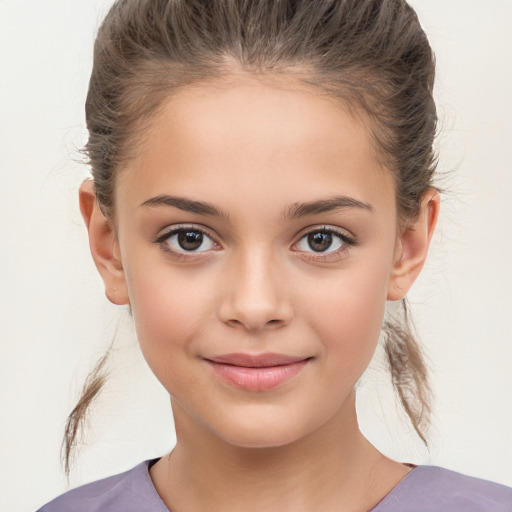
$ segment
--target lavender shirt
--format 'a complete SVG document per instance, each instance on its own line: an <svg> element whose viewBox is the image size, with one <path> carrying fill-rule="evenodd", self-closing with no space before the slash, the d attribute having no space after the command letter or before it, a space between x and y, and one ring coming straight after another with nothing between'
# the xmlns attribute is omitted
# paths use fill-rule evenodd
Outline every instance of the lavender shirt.
<svg viewBox="0 0 512 512"><path fill-rule="evenodd" d="M512 488L487 481L467 476L435 466L417 466L400 481L370 512L512 512ZM157 493L149 475L149 467L159 459L154 459L141 463L129 471L81 486L66 493L41 508L38 512L170 512Z"/></svg>

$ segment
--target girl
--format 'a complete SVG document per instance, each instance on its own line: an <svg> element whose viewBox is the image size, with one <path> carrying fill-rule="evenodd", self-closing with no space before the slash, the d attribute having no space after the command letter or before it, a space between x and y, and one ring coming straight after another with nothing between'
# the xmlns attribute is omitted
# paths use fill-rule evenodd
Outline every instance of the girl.
<svg viewBox="0 0 512 512"><path fill-rule="evenodd" d="M412 425L424 441L430 398L423 359L408 326L405 296L423 267L439 213L439 194L434 185L436 112L432 97L434 66L429 44L412 9L402 0L273 1L253 0L120 0L112 7L99 31L86 106L89 140L86 147L94 178L80 187L80 208L89 233L91 251L111 303L130 306L142 352L152 371L170 395L178 441L171 454L145 462L127 472L75 489L46 505L40 511L238 511L242 510L345 511L511 511L512 489L434 467L403 464L385 457L360 433L355 408L355 385L370 362L382 330L393 383ZM68 421L67 457L87 405L99 388L94 379ZM403 303L402 314L385 315L386 303Z"/></svg>

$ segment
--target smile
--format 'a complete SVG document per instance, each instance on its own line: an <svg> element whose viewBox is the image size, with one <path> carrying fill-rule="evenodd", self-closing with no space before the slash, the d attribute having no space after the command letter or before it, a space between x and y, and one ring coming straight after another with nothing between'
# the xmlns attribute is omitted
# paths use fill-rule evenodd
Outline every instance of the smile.
<svg viewBox="0 0 512 512"><path fill-rule="evenodd" d="M263 354L259 355L239 354L228 354L204 359L217 375L227 383L239 388L250 391L265 391L278 387L299 373L312 358L294 357L278 354Z"/></svg>

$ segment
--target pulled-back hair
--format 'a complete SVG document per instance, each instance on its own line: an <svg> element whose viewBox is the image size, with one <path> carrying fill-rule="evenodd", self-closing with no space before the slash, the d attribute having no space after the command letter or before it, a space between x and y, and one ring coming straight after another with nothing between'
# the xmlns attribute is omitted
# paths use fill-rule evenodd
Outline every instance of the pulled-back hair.
<svg viewBox="0 0 512 512"><path fill-rule="evenodd" d="M422 197L433 184L436 162L433 148L437 119L433 96L434 58L426 36L412 8L404 0L117 0L99 29L94 48L94 62L86 104L86 116L89 138L84 150L91 166L98 203L104 214L114 225L115 181L124 164L137 150L137 142L159 108L169 96L186 85L227 78L241 72L264 77L285 76L321 89L339 100L352 111L364 114L376 149L395 179L397 212L404 226L416 218ZM420 349L411 332L405 302L400 321L389 319L384 323L385 347L394 387L416 431L424 442L430 407L427 373ZM95 370L85 385L82 399L69 416L63 447L65 465L68 472L71 451L88 406L101 387L102 373Z"/></svg>

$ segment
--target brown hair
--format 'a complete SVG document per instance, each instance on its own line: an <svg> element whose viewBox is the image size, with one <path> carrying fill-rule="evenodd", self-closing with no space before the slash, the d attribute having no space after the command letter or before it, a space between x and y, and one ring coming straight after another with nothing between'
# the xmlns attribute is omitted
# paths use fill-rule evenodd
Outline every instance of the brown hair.
<svg viewBox="0 0 512 512"><path fill-rule="evenodd" d="M284 75L323 89L352 109L365 113L376 146L395 176L397 208L403 224L416 218L423 195L432 186L436 165L433 148L437 119L433 98L434 58L426 36L412 8L403 0L118 0L109 11L98 32L94 50L94 62L86 104L86 115L89 139L84 150L91 166L98 203L105 215L113 221L116 174L137 148L135 141L165 99L178 89L187 85L230 76L236 70L263 76ZM411 332L405 300L402 318L384 322L385 346L394 387L416 431L424 442L430 407L426 369L420 349ZM97 367L86 384L79 404L69 416L63 450L67 472L77 432L89 405L101 388L101 375Z"/></svg>

